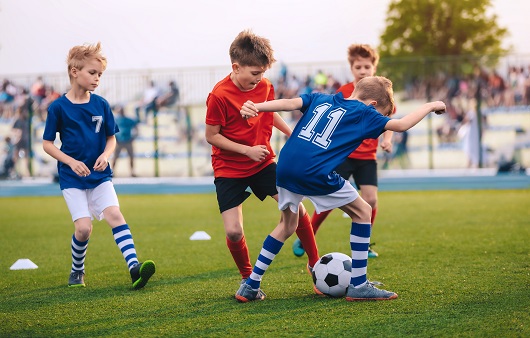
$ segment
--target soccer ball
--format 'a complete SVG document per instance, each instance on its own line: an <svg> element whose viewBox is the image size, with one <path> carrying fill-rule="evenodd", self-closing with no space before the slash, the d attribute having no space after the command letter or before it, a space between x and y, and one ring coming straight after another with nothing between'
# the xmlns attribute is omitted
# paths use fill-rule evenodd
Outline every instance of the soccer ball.
<svg viewBox="0 0 530 338"><path fill-rule="evenodd" d="M348 285L350 284L351 274L351 257L339 252L333 252L322 256L313 268L312 275L313 281L317 289L326 295L333 297L341 297L346 294Z"/></svg>

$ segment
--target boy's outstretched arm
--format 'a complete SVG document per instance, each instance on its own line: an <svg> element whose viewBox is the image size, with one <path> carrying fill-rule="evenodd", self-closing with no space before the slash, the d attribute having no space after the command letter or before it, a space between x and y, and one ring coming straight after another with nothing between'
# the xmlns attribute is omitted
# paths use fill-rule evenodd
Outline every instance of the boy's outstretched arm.
<svg viewBox="0 0 530 338"><path fill-rule="evenodd" d="M438 114L445 113L446 105L441 101L435 101L426 103L411 113L399 119L393 119L387 122L385 126L385 130L390 130L394 131L401 132L405 131L411 128L421 121L427 115L432 112L436 112Z"/></svg>
<svg viewBox="0 0 530 338"><path fill-rule="evenodd" d="M298 97L299 98L286 99L282 99L270 101L259 103L254 103L250 101L245 102L240 111L242 117L247 118L257 116L258 112L266 112L289 111L296 110L301 108L303 103L302 99Z"/></svg>

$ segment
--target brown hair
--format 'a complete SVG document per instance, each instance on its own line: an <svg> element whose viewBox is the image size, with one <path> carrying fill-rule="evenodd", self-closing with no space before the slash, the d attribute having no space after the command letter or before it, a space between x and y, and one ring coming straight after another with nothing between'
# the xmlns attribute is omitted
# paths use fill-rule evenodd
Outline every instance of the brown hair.
<svg viewBox="0 0 530 338"><path fill-rule="evenodd" d="M103 66L104 71L107 65L107 60L105 56L103 56L101 49L101 43L99 42L96 44L86 44L72 47L69 51L66 62L67 62L67 70L71 80L70 72L73 67L77 68L75 69L81 70L84 66L87 60L91 59L95 59L99 61Z"/></svg>
<svg viewBox="0 0 530 338"><path fill-rule="evenodd" d="M238 63L242 66L259 66L269 68L275 61L272 48L269 40L263 37L257 36L250 30L245 30L240 32L231 44L229 51L230 58L232 63Z"/></svg>
<svg viewBox="0 0 530 338"><path fill-rule="evenodd" d="M386 111L383 115L388 116L392 115L395 109L395 104L393 94L392 82L387 78L380 76L373 76L371 77L366 77L360 80L355 86L354 92L357 99L361 101L370 100L376 101L378 105L384 107Z"/></svg>
<svg viewBox="0 0 530 338"><path fill-rule="evenodd" d="M359 58L369 58L371 61L374 67L377 67L379 59L379 55L376 50L372 48L367 44L353 44L348 47L348 60L351 67L355 60Z"/></svg>

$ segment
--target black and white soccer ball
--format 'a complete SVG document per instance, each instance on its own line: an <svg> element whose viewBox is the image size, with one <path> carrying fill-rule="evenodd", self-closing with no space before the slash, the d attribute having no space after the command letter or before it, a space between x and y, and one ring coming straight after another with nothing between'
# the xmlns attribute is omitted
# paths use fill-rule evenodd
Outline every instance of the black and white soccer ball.
<svg viewBox="0 0 530 338"><path fill-rule="evenodd" d="M346 294L348 285L350 284L351 274L351 257L339 252L333 252L322 256L313 268L312 275L313 281L317 289L326 295L333 297L342 297Z"/></svg>

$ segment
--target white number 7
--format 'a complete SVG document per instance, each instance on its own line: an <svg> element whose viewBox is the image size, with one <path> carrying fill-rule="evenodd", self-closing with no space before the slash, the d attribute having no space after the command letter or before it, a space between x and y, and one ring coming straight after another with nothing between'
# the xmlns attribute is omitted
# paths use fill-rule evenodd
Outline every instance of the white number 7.
<svg viewBox="0 0 530 338"><path fill-rule="evenodd" d="M103 117L101 116L93 116L92 119L92 121L97 121L96 127L95 129L95 133L99 133L103 119Z"/></svg>

